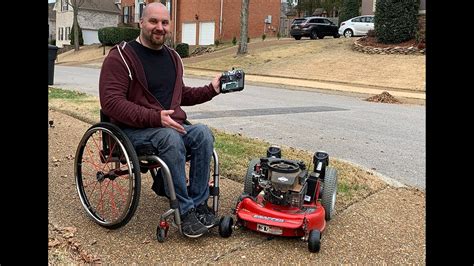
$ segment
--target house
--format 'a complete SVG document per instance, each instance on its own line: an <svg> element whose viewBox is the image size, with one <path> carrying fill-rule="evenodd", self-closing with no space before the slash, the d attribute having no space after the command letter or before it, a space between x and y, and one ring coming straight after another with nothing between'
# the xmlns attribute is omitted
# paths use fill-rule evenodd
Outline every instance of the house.
<svg viewBox="0 0 474 266"><path fill-rule="evenodd" d="M128 24L138 23L144 6L150 2L160 2L167 6L170 12L172 39L173 43L186 43L190 45L209 45L214 44L215 40L228 41L240 37L240 21L241 1L235 0L162 0L158 1L146 0L117 0L121 6L121 23ZM280 4L281 0L251 0L249 6L249 15L248 36L251 38L260 38L264 33L267 36L276 36L277 34L280 22Z"/></svg>
<svg viewBox="0 0 474 266"><path fill-rule="evenodd" d="M375 11L376 1L377 0L362 0L361 15L373 15ZM420 14L425 14L426 12L426 0L420 0L419 13Z"/></svg>
<svg viewBox="0 0 474 266"><path fill-rule="evenodd" d="M119 20L120 8L115 4L115 0L86 0L79 6L78 15L78 23L82 30L83 39L85 45L96 43L99 43L98 34L98 29L105 27L117 26ZM57 0L54 8L56 12L56 44L59 48L70 44L69 34L71 32L73 21L73 10L72 6L68 4L68 0Z"/></svg>
<svg viewBox="0 0 474 266"><path fill-rule="evenodd" d="M52 42L51 41L56 39L56 13L54 9L54 7L55 3L48 3L48 42Z"/></svg>

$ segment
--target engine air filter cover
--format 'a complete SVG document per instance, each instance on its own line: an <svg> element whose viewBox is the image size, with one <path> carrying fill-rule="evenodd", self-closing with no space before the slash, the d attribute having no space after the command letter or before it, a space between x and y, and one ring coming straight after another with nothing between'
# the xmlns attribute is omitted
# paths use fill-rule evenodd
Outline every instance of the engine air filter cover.
<svg viewBox="0 0 474 266"><path fill-rule="evenodd" d="M287 160L273 160L268 163L269 172L268 175L274 187L282 191L293 190L293 187L299 183L297 179L300 169L299 165L295 162Z"/></svg>

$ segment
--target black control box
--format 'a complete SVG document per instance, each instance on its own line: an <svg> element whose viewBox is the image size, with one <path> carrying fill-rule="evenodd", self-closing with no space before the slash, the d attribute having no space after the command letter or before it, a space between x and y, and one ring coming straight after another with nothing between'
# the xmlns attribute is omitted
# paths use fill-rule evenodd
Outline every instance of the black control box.
<svg viewBox="0 0 474 266"><path fill-rule="evenodd" d="M232 69L234 70L224 72L221 77L220 80L220 89L221 93L227 93L231 92L240 91L244 89L244 82L245 74L243 70L239 69Z"/></svg>

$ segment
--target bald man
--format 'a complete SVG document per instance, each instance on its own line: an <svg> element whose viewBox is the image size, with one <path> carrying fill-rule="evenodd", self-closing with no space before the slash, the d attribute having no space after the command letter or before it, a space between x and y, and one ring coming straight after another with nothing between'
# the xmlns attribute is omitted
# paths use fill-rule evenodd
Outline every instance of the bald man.
<svg viewBox="0 0 474 266"><path fill-rule="evenodd" d="M201 236L217 223L217 219L207 204L209 193L210 162L213 151L214 138L210 129L203 124L189 125L182 124L187 116L180 106L189 106L207 102L220 93L219 79L221 75L217 75L208 85L201 87L186 87L183 81L183 64L177 52L164 44L170 32L170 17L167 8L160 3L155 2L147 5L140 20L140 33L136 40L121 43L112 48L102 64L99 83L100 102L102 110L110 119L124 131L135 147L142 145L151 145L170 169L179 205L182 223L182 231L184 235L195 238ZM190 152L189 188L187 186L185 173L186 151ZM165 184L165 192L169 196L168 188Z"/></svg>

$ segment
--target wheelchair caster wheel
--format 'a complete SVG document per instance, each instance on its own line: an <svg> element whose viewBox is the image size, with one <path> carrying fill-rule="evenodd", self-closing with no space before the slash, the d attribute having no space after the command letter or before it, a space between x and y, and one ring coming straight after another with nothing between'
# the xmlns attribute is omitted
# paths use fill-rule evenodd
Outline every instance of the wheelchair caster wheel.
<svg viewBox="0 0 474 266"><path fill-rule="evenodd" d="M158 226L156 235L158 242L163 243L165 240L167 234L165 229L161 228L159 228Z"/></svg>
<svg viewBox="0 0 474 266"><path fill-rule="evenodd" d="M226 238L231 236L232 232L233 218L229 216L224 216L220 219L219 226L219 233L221 237Z"/></svg>
<svg viewBox="0 0 474 266"><path fill-rule="evenodd" d="M162 243L164 242L168 232L169 226L166 222L160 222L160 223L157 228L156 235L158 242Z"/></svg>

